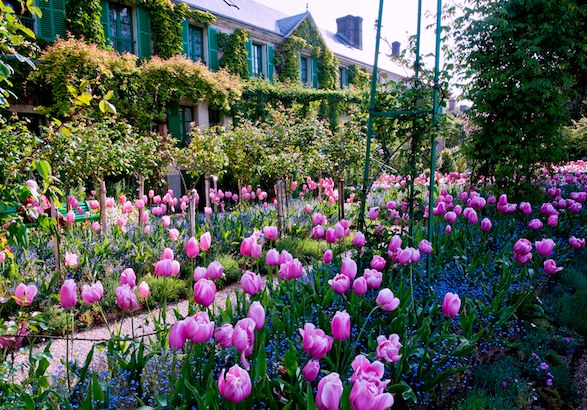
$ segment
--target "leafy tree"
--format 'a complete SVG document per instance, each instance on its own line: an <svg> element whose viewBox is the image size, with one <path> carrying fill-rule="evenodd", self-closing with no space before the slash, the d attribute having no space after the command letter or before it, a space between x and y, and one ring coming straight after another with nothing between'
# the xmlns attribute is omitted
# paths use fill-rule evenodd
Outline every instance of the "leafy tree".
<svg viewBox="0 0 587 410"><path fill-rule="evenodd" d="M565 105L572 97L574 76L571 63L585 58L585 48L581 41L582 35L581 20L585 12L574 0L469 0L462 16L456 21L457 59L463 62L464 75L467 81L466 96L474 103L470 113L472 121L476 126L466 147L468 156L474 163L476 173L488 177L494 177L501 189L518 190L529 183L538 164L557 162L564 158L563 141L559 128L567 119Z"/></svg>

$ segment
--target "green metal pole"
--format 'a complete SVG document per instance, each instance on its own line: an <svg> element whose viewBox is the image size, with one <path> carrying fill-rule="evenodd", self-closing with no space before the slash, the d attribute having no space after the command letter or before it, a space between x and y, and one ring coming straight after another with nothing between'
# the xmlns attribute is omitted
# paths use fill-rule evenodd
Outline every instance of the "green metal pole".
<svg viewBox="0 0 587 410"><path fill-rule="evenodd" d="M434 82L433 107L433 131L431 137L431 153L430 174L429 197L428 226L428 241L433 242L433 223L432 212L434 204L435 183L436 139L436 127L438 123L439 95L439 76L440 54L440 46L442 25L441 24L442 0L437 0L436 42L435 55ZM427 260L427 273L428 281L431 281L432 254L429 254Z"/></svg>
<svg viewBox="0 0 587 410"><path fill-rule="evenodd" d="M371 84L371 92L369 106L369 116L367 128L367 135L365 161L363 181L362 198L360 207L359 222L358 226L359 230L363 230L365 223L365 212L367 196L367 191L369 176L371 143L373 131L373 125L374 117L372 113L375 107L375 97L377 88L378 72L378 62L380 42L383 6L384 0L380 0L379 5L379 11L378 15L375 54L374 61Z"/></svg>
<svg viewBox="0 0 587 410"><path fill-rule="evenodd" d="M412 136L411 151L410 170L409 193L408 197L409 199L409 241L411 246L413 246L414 214L414 200L415 194L414 194L415 160L415 156L416 142ZM414 83L418 82L420 72L421 64L420 48L421 30L422 0L418 0L417 32L416 37L416 45L415 54L416 52L414 67Z"/></svg>

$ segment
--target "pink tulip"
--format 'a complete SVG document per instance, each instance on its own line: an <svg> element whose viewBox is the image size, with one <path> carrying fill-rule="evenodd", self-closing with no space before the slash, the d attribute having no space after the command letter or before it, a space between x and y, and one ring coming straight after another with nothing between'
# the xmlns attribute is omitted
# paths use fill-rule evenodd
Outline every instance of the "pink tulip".
<svg viewBox="0 0 587 410"><path fill-rule="evenodd" d="M200 246L201 250L206 251L211 248L211 236L210 232L205 232L200 238Z"/></svg>
<svg viewBox="0 0 587 410"><path fill-rule="evenodd" d="M537 230L542 228L543 227L543 223L538 219L532 219L529 223L528 225L530 229Z"/></svg>
<svg viewBox="0 0 587 410"><path fill-rule="evenodd" d="M120 276L120 285L128 284L131 288L134 288L136 284L136 275L133 269L131 268L127 268L125 269L124 269Z"/></svg>
<svg viewBox="0 0 587 410"><path fill-rule="evenodd" d="M315 239L319 239L323 237L324 237L325 233L324 229L321 225L317 225L313 227L312 230L311 236Z"/></svg>
<svg viewBox="0 0 587 410"><path fill-rule="evenodd" d="M360 248L366 245L366 240L365 235L361 232L359 231L354 235L353 240L353 245L354 245Z"/></svg>
<svg viewBox="0 0 587 410"><path fill-rule="evenodd" d="M168 216L166 215L161 218L161 222L164 227L169 227L171 224L171 218Z"/></svg>
<svg viewBox="0 0 587 410"><path fill-rule="evenodd" d="M366 281L367 285L369 289L377 289L381 286L382 280L382 273L375 269L365 269L364 271L364 275L363 275Z"/></svg>
<svg viewBox="0 0 587 410"><path fill-rule="evenodd" d="M204 210L205 215L207 216L211 216L213 212L212 208L210 207L205 207Z"/></svg>
<svg viewBox="0 0 587 410"><path fill-rule="evenodd" d="M28 286L21 282L16 288L14 294L14 298L16 303L20 306L30 306L32 303L37 292L37 287L32 284Z"/></svg>
<svg viewBox="0 0 587 410"><path fill-rule="evenodd" d="M255 241L254 241L251 246L251 255L252 259L256 260L260 258L262 251L262 246L258 243Z"/></svg>
<svg viewBox="0 0 587 410"><path fill-rule="evenodd" d="M343 391L343 387L342 382L338 373L333 372L323 377L318 384L315 402L318 410L339 410L340 401Z"/></svg>
<svg viewBox="0 0 587 410"><path fill-rule="evenodd" d="M180 234L178 230L174 228L172 228L171 230L170 228L168 235L169 233L169 238L174 241L178 239Z"/></svg>
<svg viewBox="0 0 587 410"><path fill-rule="evenodd" d="M558 225L558 215L550 215L548 218L547 222L549 226L554 227Z"/></svg>
<svg viewBox="0 0 587 410"><path fill-rule="evenodd" d="M1 252L0 253L0 263L3 263L4 262L6 257L6 253L3 251Z"/></svg>
<svg viewBox="0 0 587 410"><path fill-rule="evenodd" d="M238 321L234 328L232 339L232 344L240 353L241 362L246 370L250 369L250 366L245 357L252 355L254 344L254 332L256 325L255 321L250 318L245 318Z"/></svg>
<svg viewBox="0 0 587 410"><path fill-rule="evenodd" d="M381 271L385 268L386 264L386 262L384 258L378 255L374 255L370 263L371 268L376 270Z"/></svg>
<svg viewBox="0 0 587 410"><path fill-rule="evenodd" d="M75 220L75 214L73 210L69 210L67 213L65 218L67 223L73 223Z"/></svg>
<svg viewBox="0 0 587 410"><path fill-rule="evenodd" d="M343 274L337 274L334 278L328 281L329 285L333 288L334 292L338 294L343 294L349 290L351 286L351 281L348 276L347 276Z"/></svg>
<svg viewBox="0 0 587 410"><path fill-rule="evenodd" d="M386 288L380 291L376 299L376 303L382 310L387 311L392 311L396 309L400 304L400 300L394 296L393 292L390 289Z"/></svg>
<svg viewBox="0 0 587 410"><path fill-rule="evenodd" d="M384 388L378 386L379 383L366 379L360 379L353 383L349 398L349 402L351 410L383 410L388 409L394 404L394 400L392 394L383 392Z"/></svg>
<svg viewBox="0 0 587 410"><path fill-rule="evenodd" d="M260 292L262 288L261 276L250 271L246 271L241 278L241 285L243 289L246 293L250 295L254 295Z"/></svg>
<svg viewBox="0 0 587 410"><path fill-rule="evenodd" d="M349 257L347 257L342 261L341 272L342 274L347 276L350 280L354 280L356 276L357 272L357 265L355 261Z"/></svg>
<svg viewBox="0 0 587 410"><path fill-rule="evenodd" d="M217 343L218 343L224 348L228 348L232 347L233 326L229 323L223 325L215 329L214 333L214 337Z"/></svg>
<svg viewBox="0 0 587 410"><path fill-rule="evenodd" d="M536 249L539 255L543 257L547 257L551 255L552 254L555 243L552 239L548 238L546 239L541 240L543 241L536 241L535 243Z"/></svg>
<svg viewBox="0 0 587 410"><path fill-rule="evenodd" d="M150 289L148 284L144 281L143 281L139 284L138 289L138 296L144 299L148 298L150 295Z"/></svg>
<svg viewBox="0 0 587 410"><path fill-rule="evenodd" d="M366 280L364 276L360 276L362 277L359 277L354 280L352 285L354 293L358 295L364 295L367 291L368 289L368 285Z"/></svg>
<svg viewBox="0 0 587 410"><path fill-rule="evenodd" d="M157 276L164 277L168 277L173 275L174 271L174 263L173 265L174 260L170 259L163 259L159 261L158 261L155 266L155 275Z"/></svg>
<svg viewBox="0 0 587 410"><path fill-rule="evenodd" d="M457 216L455 212L451 211L448 211L444 216L445 221L450 224L452 225L453 224L456 222Z"/></svg>
<svg viewBox="0 0 587 410"><path fill-rule="evenodd" d="M334 228L328 228L326 231L326 242L329 243L333 243L337 240Z"/></svg>
<svg viewBox="0 0 587 410"><path fill-rule="evenodd" d="M195 237L190 237L187 242L186 245L186 253L189 258L196 258L199 254L199 246L198 242Z"/></svg>
<svg viewBox="0 0 587 410"><path fill-rule="evenodd" d="M105 206L108 208L112 208L114 205L114 199L112 197L108 197L105 202Z"/></svg>
<svg viewBox="0 0 587 410"><path fill-rule="evenodd" d="M306 364L302 370L302 376L309 382L313 382L316 378L318 375L320 370L320 366L319 361L311 359L306 363Z"/></svg>
<svg viewBox="0 0 587 410"><path fill-rule="evenodd" d="M544 262L544 269L547 274L554 274L562 270L563 269L562 267L558 267L557 268L556 263L553 259L549 259Z"/></svg>
<svg viewBox="0 0 587 410"><path fill-rule="evenodd" d="M289 280L296 279L300 278L303 274L303 267L300 261L296 258L280 265L280 269L278 273L279 278L283 280Z"/></svg>
<svg viewBox="0 0 587 410"><path fill-rule="evenodd" d="M453 318L457 316L461 306L461 301L458 294L454 294L448 291L445 296L442 305L442 313L449 318Z"/></svg>
<svg viewBox="0 0 587 410"><path fill-rule="evenodd" d="M331 249L327 249L324 253L323 260L324 263L329 264L332 262L333 258L333 252Z"/></svg>
<svg viewBox="0 0 587 410"><path fill-rule="evenodd" d="M255 240L253 237L247 237L241 242L240 247L240 254L243 256L250 256L251 254L251 249L252 245Z"/></svg>
<svg viewBox="0 0 587 410"><path fill-rule="evenodd" d="M101 226L99 222L95 221L94 221L91 226L91 229L95 232L97 233L101 231Z"/></svg>
<svg viewBox="0 0 587 410"><path fill-rule="evenodd" d="M248 318L252 319L255 323L255 330L260 330L264 326L265 320L265 311L262 305L258 301L254 301L249 308L247 315Z"/></svg>
<svg viewBox="0 0 587 410"><path fill-rule="evenodd" d="M275 249L269 249L271 250L267 251L266 258L266 264L269 266L278 266L279 264L279 252Z"/></svg>
<svg viewBox="0 0 587 410"><path fill-rule="evenodd" d="M225 368L221 371L218 382L218 389L223 398L234 403L238 403L249 397L252 389L252 385L250 377L247 371L241 368L237 365L235 365L228 370L225 376Z"/></svg>
<svg viewBox="0 0 587 410"><path fill-rule="evenodd" d="M293 260L294 259L292 255L286 250L285 249L281 251L279 258L279 263L280 265Z"/></svg>
<svg viewBox="0 0 587 410"><path fill-rule="evenodd" d="M78 255L74 253L72 253L66 252L65 259L65 266L74 267L76 267L78 263Z"/></svg>
<svg viewBox="0 0 587 410"><path fill-rule="evenodd" d="M484 218L481 222L481 230L485 232L489 232L491 230L492 226L491 220L488 218Z"/></svg>
<svg viewBox="0 0 587 410"><path fill-rule="evenodd" d="M74 280L70 279L64 281L64 283L61 288L60 293L60 303L62 308L70 308L75 306L77 302L77 288Z"/></svg>
<svg viewBox="0 0 587 410"><path fill-rule="evenodd" d="M379 208L377 207L373 207L375 208L371 208L368 212L368 216L371 220L375 220L378 218L379 212Z"/></svg>
<svg viewBox="0 0 587 410"><path fill-rule="evenodd" d="M388 251L394 252L399 249L400 249L402 244L402 240L400 236L398 235L394 235L391 240L388 246Z"/></svg>
<svg viewBox="0 0 587 410"><path fill-rule="evenodd" d="M376 352L376 357L381 360L385 362L398 362L402 356L399 351L402 345L399 341L399 336L396 334L392 334L387 338L381 334L377 339L378 345Z"/></svg>
<svg viewBox="0 0 587 410"><path fill-rule="evenodd" d="M349 338L351 330L351 318L349 314L345 310L341 312L337 310L331 322L331 330L333 338L337 340L342 341L346 340Z"/></svg>
<svg viewBox="0 0 587 410"><path fill-rule="evenodd" d="M211 280L203 278L197 281L194 285L194 301L199 304L206 307L210 306L214 301L216 293L216 285Z"/></svg>
<svg viewBox="0 0 587 410"><path fill-rule="evenodd" d="M174 255L173 250L172 250L169 248L165 248L163 251L160 259L162 260L165 259L174 259Z"/></svg>
<svg viewBox="0 0 587 410"><path fill-rule="evenodd" d="M335 238L339 240L343 238L344 236L345 229L340 222L339 222L335 224L334 229Z"/></svg>
<svg viewBox="0 0 587 410"><path fill-rule="evenodd" d="M383 363L375 360L372 364L364 355L357 355L350 366L353 368L353 373L351 377L351 382L353 384L359 380L367 380L375 382L378 386L382 386L384 387L387 383L381 381L382 376L383 378L385 368Z"/></svg>
<svg viewBox="0 0 587 410"><path fill-rule="evenodd" d="M323 330L317 328L311 323L306 323L303 329L299 329L300 334L302 335L304 351L316 359L321 359L332 349L332 337L326 335Z"/></svg>
<svg viewBox="0 0 587 410"><path fill-rule="evenodd" d="M88 304L92 304L101 300L104 291L103 286L100 281L98 281L91 285L83 285L81 295L83 301Z"/></svg>
<svg viewBox="0 0 587 410"><path fill-rule="evenodd" d="M445 232L448 234L450 234L452 231L452 227L451 225L447 225L445 228Z"/></svg>
<svg viewBox="0 0 587 410"><path fill-rule="evenodd" d="M421 253L425 254L429 254L432 253L432 245L428 240L424 239L419 243L418 248L418 249Z"/></svg>
<svg viewBox="0 0 587 410"><path fill-rule="evenodd" d="M96 200L91 200L87 202L89 202L89 206L91 210L95 210L99 209L99 202Z"/></svg>
<svg viewBox="0 0 587 410"><path fill-rule="evenodd" d="M312 221L314 225L322 225L327 223L327 220L325 216L319 213L315 213L312 217Z"/></svg>
<svg viewBox="0 0 587 410"><path fill-rule="evenodd" d="M143 229L143 231L145 234L149 234L151 230L151 229L150 225L146 225Z"/></svg>
<svg viewBox="0 0 587 410"><path fill-rule="evenodd" d="M208 341L212 336L214 331L214 322L210 322L207 312L200 311L193 316L188 317L184 320L185 324L185 338L191 340L194 344L204 343Z"/></svg>
<svg viewBox="0 0 587 410"><path fill-rule="evenodd" d="M185 331L185 322L181 320L174 323L170 331L169 336L169 347L174 350L178 350L182 348L185 344L186 340Z"/></svg>
<svg viewBox="0 0 587 410"><path fill-rule="evenodd" d="M207 269L204 267L196 267L193 274L194 281L196 282L200 279L205 278L207 278Z"/></svg>
<svg viewBox="0 0 587 410"><path fill-rule="evenodd" d="M277 227L273 226L267 226L263 228L263 232L265 235L266 239L271 240L272 240L276 239L278 235L278 231Z"/></svg>
<svg viewBox="0 0 587 410"><path fill-rule="evenodd" d="M572 248L579 249L585 246L586 242L584 238L582 238L580 239L573 236L569 239L569 243Z"/></svg>
<svg viewBox="0 0 587 410"><path fill-rule="evenodd" d="M519 206L519 210L523 212L526 215L530 215L532 212L532 208L530 203L528 202L520 202Z"/></svg>
<svg viewBox="0 0 587 410"><path fill-rule="evenodd" d="M135 294L131 287L127 284L116 287L116 302L119 307L124 310L133 310L138 308L139 304Z"/></svg>
<svg viewBox="0 0 587 410"><path fill-rule="evenodd" d="M207 273L206 274L208 279L215 280L216 280L222 277L223 273L223 267L221 263L217 261L212 261L209 265L207 269Z"/></svg>

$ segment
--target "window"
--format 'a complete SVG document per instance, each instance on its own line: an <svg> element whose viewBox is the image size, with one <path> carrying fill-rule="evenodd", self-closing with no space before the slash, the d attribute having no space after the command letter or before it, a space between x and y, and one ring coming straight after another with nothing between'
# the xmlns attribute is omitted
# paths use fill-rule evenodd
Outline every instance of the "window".
<svg viewBox="0 0 587 410"><path fill-rule="evenodd" d="M109 7L110 38L114 49L121 53L125 52L134 53L133 25L132 22L132 7L110 2Z"/></svg>
<svg viewBox="0 0 587 410"><path fill-rule="evenodd" d="M262 59L262 45L253 43L251 49L251 68L252 66L251 72L251 76L256 77L262 77L263 73L262 66L263 68Z"/></svg>
<svg viewBox="0 0 587 410"><path fill-rule="evenodd" d="M4 4L12 9L19 19L22 24L29 29L34 30L34 18L26 8L17 0L4 0Z"/></svg>
<svg viewBox="0 0 587 410"><path fill-rule="evenodd" d="M209 108L208 112L209 116L209 127L222 125L222 120L221 111L216 109Z"/></svg>
<svg viewBox="0 0 587 410"><path fill-rule="evenodd" d="M308 62L308 58L304 57L300 57L300 65L301 83L305 85L306 84L307 84L309 79L308 72L308 66L309 66Z"/></svg>
<svg viewBox="0 0 587 410"><path fill-rule="evenodd" d="M203 30L202 28L190 25L189 27L188 42L188 57L194 61L203 61Z"/></svg>
<svg viewBox="0 0 587 410"><path fill-rule="evenodd" d="M193 106L179 106L180 126L180 146L184 147L188 146L191 141L189 134L192 130L193 116Z"/></svg>
<svg viewBox="0 0 587 410"><path fill-rule="evenodd" d="M339 67L339 88L342 89L346 88L348 86L347 81L347 68L341 67Z"/></svg>

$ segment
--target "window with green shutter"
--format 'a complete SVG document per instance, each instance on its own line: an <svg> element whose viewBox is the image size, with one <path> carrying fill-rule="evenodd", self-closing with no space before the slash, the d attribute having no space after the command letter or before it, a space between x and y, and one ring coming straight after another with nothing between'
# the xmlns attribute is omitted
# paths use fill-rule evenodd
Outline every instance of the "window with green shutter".
<svg viewBox="0 0 587 410"><path fill-rule="evenodd" d="M196 61L203 61L203 29L200 27L189 25L188 28L188 33L187 44L188 46L187 55L191 60Z"/></svg>
<svg viewBox="0 0 587 410"><path fill-rule="evenodd" d="M312 88L319 88L318 77L318 60L317 58L313 58L311 59L312 63L311 73L312 75Z"/></svg>
<svg viewBox="0 0 587 410"><path fill-rule="evenodd" d="M109 2L109 29L108 36L114 49L121 53L125 52L134 53L134 42L132 16L132 7L112 2Z"/></svg>
<svg viewBox="0 0 587 410"><path fill-rule="evenodd" d="M308 82L308 58L300 55L299 63L300 69L300 73L301 83L305 86Z"/></svg>
<svg viewBox="0 0 587 410"><path fill-rule="evenodd" d="M36 0L36 6L42 11L42 17L38 19L37 32L38 37L50 42L55 40L57 36L64 38L66 34L65 13L65 0Z"/></svg>
<svg viewBox="0 0 587 410"><path fill-rule="evenodd" d="M262 45L254 43L252 43L251 48L251 69L249 75L251 77L256 77L258 78L263 76L263 72Z"/></svg>
<svg viewBox="0 0 587 410"><path fill-rule="evenodd" d="M149 11L146 8L138 7L136 9L137 22L138 40L138 54L139 58L150 58L152 54L151 26Z"/></svg>
<svg viewBox="0 0 587 410"><path fill-rule="evenodd" d="M217 29L209 26L208 31L208 68L212 71L217 71L219 67L218 46Z"/></svg>
<svg viewBox="0 0 587 410"><path fill-rule="evenodd" d="M267 49L267 79L272 83L274 82L275 64L274 47L268 44Z"/></svg>

